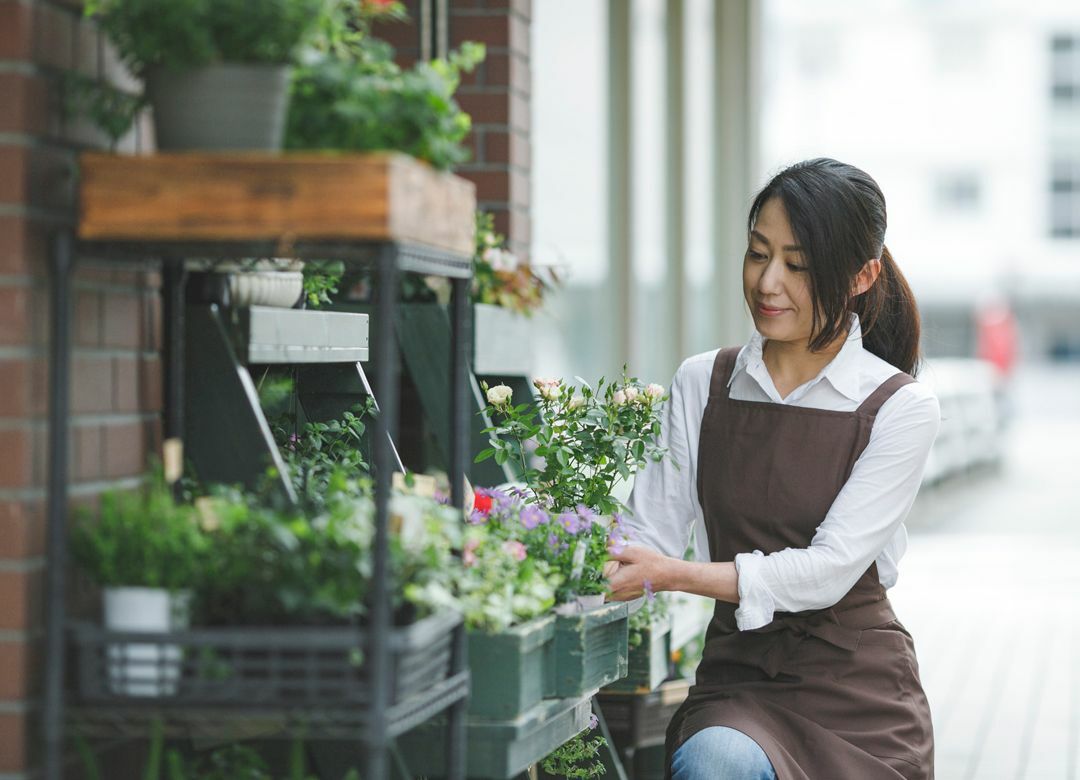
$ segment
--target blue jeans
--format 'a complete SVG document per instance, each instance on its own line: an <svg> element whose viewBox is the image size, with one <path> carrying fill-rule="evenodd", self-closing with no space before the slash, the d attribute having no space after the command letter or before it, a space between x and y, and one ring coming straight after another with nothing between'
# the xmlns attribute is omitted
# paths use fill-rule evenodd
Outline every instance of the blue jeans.
<svg viewBox="0 0 1080 780"><path fill-rule="evenodd" d="M766 754L754 740L741 732L728 727L718 726L699 731L677 749L672 758L672 780L776 780L776 774Z"/></svg>

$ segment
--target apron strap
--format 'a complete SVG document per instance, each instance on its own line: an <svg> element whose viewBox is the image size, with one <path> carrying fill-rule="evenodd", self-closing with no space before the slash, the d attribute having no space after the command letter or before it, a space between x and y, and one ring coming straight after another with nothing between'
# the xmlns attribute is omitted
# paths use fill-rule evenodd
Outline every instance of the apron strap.
<svg viewBox="0 0 1080 780"><path fill-rule="evenodd" d="M735 363L741 347L730 347L719 350L715 359L710 381L710 397L728 397L728 384L733 371Z"/></svg>
<svg viewBox="0 0 1080 780"><path fill-rule="evenodd" d="M903 372L898 372L887 379L868 396L855 412L875 418L882 405L901 387L917 380Z"/></svg>

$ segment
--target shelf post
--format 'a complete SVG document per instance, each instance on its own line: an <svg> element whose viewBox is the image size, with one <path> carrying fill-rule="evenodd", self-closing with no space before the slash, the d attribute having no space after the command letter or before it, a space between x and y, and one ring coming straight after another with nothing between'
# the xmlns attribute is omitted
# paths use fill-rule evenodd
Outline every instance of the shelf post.
<svg viewBox="0 0 1080 780"><path fill-rule="evenodd" d="M61 780L64 750L64 693L66 534L69 432L71 336L70 327L71 297L71 274L74 263L73 234L64 228L55 235L51 249L52 273L50 303L51 338L50 349L49 398L47 532L46 663L43 727L45 748L44 774L45 780Z"/></svg>
<svg viewBox="0 0 1080 780"><path fill-rule="evenodd" d="M386 780L389 768L387 758L388 736L387 712L389 708L389 651L387 640L391 624L390 597L393 586L390 582L388 520L392 472L395 463L389 442L396 432L398 369L395 351L396 341L394 333L398 287L397 248L391 244L380 248L378 253L374 334L374 350L376 366L376 390L383 398L375 423L374 455L376 517L368 642L368 676L372 699L372 714L367 734L368 751L365 780Z"/></svg>

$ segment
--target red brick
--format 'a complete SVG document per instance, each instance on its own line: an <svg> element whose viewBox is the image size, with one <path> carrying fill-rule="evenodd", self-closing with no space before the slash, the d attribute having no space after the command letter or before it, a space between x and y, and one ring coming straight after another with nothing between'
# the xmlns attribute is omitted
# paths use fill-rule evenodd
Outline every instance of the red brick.
<svg viewBox="0 0 1080 780"><path fill-rule="evenodd" d="M5 713L0 715L0 772L20 772L29 768L27 749L27 729L29 716L21 713Z"/></svg>
<svg viewBox="0 0 1080 780"><path fill-rule="evenodd" d="M71 408L74 414L99 413L107 413L112 411L114 393L112 363L108 357L75 357L72 366Z"/></svg>
<svg viewBox="0 0 1080 780"><path fill-rule="evenodd" d="M504 92L494 92L488 91L479 93L463 89L456 96L457 101L464 112L470 115L474 125L508 125L510 121L510 107L509 96Z"/></svg>
<svg viewBox="0 0 1080 780"><path fill-rule="evenodd" d="M73 341L78 346L97 347L101 345L101 329L102 323L101 300L102 296L96 291L80 291L75 294Z"/></svg>
<svg viewBox="0 0 1080 780"><path fill-rule="evenodd" d="M80 425L73 428L72 434L71 465L71 472L75 481L90 481L100 479L103 474L103 467L102 448L103 438L102 427L97 425Z"/></svg>
<svg viewBox="0 0 1080 780"><path fill-rule="evenodd" d="M139 407L140 386L139 388L140 376L138 361L134 358L123 357L113 359L113 400L112 407L114 412L137 412Z"/></svg>
<svg viewBox="0 0 1080 780"><path fill-rule="evenodd" d="M36 7L34 30L34 57L36 62L65 70L71 68L74 43L75 15L70 11L39 3Z"/></svg>
<svg viewBox="0 0 1080 780"><path fill-rule="evenodd" d="M45 534L46 526L43 501L28 502L14 501L0 502L0 558L13 559L41 556L45 550Z"/></svg>
<svg viewBox="0 0 1080 780"><path fill-rule="evenodd" d="M106 347L137 349L143 346L143 327L145 315L142 296L123 293L110 293L105 296L103 310L102 344Z"/></svg>
<svg viewBox="0 0 1080 780"><path fill-rule="evenodd" d="M28 306L30 294L30 289L25 287L0 287L0 344L7 345L20 345L27 342L29 331L29 317Z"/></svg>
<svg viewBox="0 0 1080 780"><path fill-rule="evenodd" d="M508 170L476 171L470 171L466 169L459 173L476 184L476 193L478 201L500 201L505 202L510 200L510 175Z"/></svg>
<svg viewBox="0 0 1080 780"><path fill-rule="evenodd" d="M41 621L40 609L43 580L43 567L38 567L31 570L0 571L0 630L26 630L38 627Z"/></svg>
<svg viewBox="0 0 1080 780"><path fill-rule="evenodd" d="M0 218L0 274L11 275L22 275L26 274L43 275L48 267L48 244L47 231L43 226L24 217L5 216Z"/></svg>
<svg viewBox="0 0 1080 780"><path fill-rule="evenodd" d="M531 94L531 74L528 62L522 55L508 54L488 54L485 64L484 83L486 87L505 87L514 89L526 94Z"/></svg>
<svg viewBox="0 0 1080 780"><path fill-rule="evenodd" d="M32 56L32 6L18 0L3 0L0 4L0 59L11 60L29 60Z"/></svg>
<svg viewBox="0 0 1080 780"><path fill-rule="evenodd" d="M29 154L27 148L15 146L0 146L0 203L21 204L26 201L26 180L29 168Z"/></svg>
<svg viewBox="0 0 1080 780"><path fill-rule="evenodd" d="M146 426L142 423L126 423L126 424L106 426L104 430L105 441L104 464L104 477L109 478L119 478L139 475L145 471L147 456Z"/></svg>
<svg viewBox="0 0 1080 780"><path fill-rule="evenodd" d="M0 362L0 418L18 418L30 416L31 366L29 360L6 360Z"/></svg>
<svg viewBox="0 0 1080 780"><path fill-rule="evenodd" d="M164 408L163 397L163 366L159 359L154 358L140 361L139 368L140 374L139 389L140 393L139 404L141 410L147 412L155 412L160 411Z"/></svg>
<svg viewBox="0 0 1080 780"><path fill-rule="evenodd" d="M0 132L15 132L37 134L45 133L48 126L48 85L44 78L12 72L0 74L0 105L7 107L0 115Z"/></svg>
<svg viewBox="0 0 1080 780"><path fill-rule="evenodd" d="M487 130L484 135L484 163L499 163L514 166L523 169L529 169L531 164L530 153L530 145L527 137L520 133L503 132L495 130Z"/></svg>
<svg viewBox="0 0 1080 780"><path fill-rule="evenodd" d="M450 30L450 44L453 49L467 41L474 41L482 43L489 47L500 48L509 48L511 44L511 17L503 12L496 14L454 14L451 21Z"/></svg>
<svg viewBox="0 0 1080 780"><path fill-rule="evenodd" d="M21 640L0 642L0 698L5 700L20 699L37 691L39 683L41 648L32 647L28 642Z"/></svg>

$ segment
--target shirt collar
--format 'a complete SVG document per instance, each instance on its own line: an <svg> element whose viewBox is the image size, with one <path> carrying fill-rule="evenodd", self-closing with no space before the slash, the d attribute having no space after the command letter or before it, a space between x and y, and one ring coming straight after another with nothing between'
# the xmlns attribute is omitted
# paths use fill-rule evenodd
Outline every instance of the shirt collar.
<svg viewBox="0 0 1080 780"><path fill-rule="evenodd" d="M863 350L861 326L857 313L849 312L849 332L845 343L837 354L809 384L815 384L821 380L828 380L834 389L853 401L857 402L861 400L860 392L861 381L858 357ZM728 381L729 388L735 376L741 371L760 376L767 372L763 359L763 348L766 340L756 328L750 339L738 355L731 375Z"/></svg>

